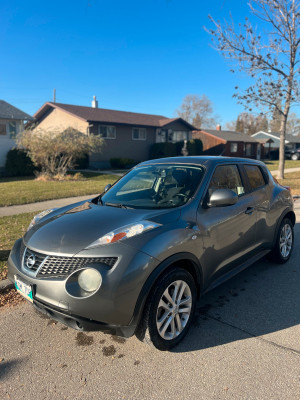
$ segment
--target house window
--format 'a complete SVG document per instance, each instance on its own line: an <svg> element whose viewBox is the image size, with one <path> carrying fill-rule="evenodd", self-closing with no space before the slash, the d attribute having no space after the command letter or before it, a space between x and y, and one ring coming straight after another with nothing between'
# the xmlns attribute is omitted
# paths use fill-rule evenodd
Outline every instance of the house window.
<svg viewBox="0 0 300 400"><path fill-rule="evenodd" d="M174 131L174 135L173 140L176 142L186 140L188 139L188 132L186 131Z"/></svg>
<svg viewBox="0 0 300 400"><path fill-rule="evenodd" d="M171 142L175 143L180 141L187 140L188 138L188 131L170 131L168 135L168 141Z"/></svg>
<svg viewBox="0 0 300 400"><path fill-rule="evenodd" d="M146 128L132 128L132 139L135 140L146 140Z"/></svg>
<svg viewBox="0 0 300 400"><path fill-rule="evenodd" d="M0 124L0 135L2 136L6 136L6 124Z"/></svg>
<svg viewBox="0 0 300 400"><path fill-rule="evenodd" d="M8 127L9 125L9 135L11 139L15 139L17 135L17 125L15 121L10 121Z"/></svg>
<svg viewBox="0 0 300 400"><path fill-rule="evenodd" d="M237 153L238 148L238 144L236 143L231 143L231 153Z"/></svg>
<svg viewBox="0 0 300 400"><path fill-rule="evenodd" d="M162 143L166 142L166 137L167 131L162 129L157 129L156 132L156 143Z"/></svg>
<svg viewBox="0 0 300 400"><path fill-rule="evenodd" d="M111 126L99 125L98 130L99 134L105 139L116 139L116 128L115 126Z"/></svg>

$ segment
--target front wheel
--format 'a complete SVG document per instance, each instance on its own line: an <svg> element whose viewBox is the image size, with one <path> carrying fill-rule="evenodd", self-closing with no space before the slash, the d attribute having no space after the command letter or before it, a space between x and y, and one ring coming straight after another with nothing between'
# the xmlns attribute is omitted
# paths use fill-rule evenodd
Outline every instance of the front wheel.
<svg viewBox="0 0 300 400"><path fill-rule="evenodd" d="M277 236L275 245L270 255L273 261L281 264L287 262L291 255L293 247L294 240L294 236L293 225L289 218L284 218L280 226Z"/></svg>
<svg viewBox="0 0 300 400"><path fill-rule="evenodd" d="M142 341L154 346L160 350L166 350L170 349L179 343L187 333L191 323L195 309L196 297L196 287L195 282L190 273L181 268L177 268L167 273L157 282L148 299L144 310L144 314L137 330L136 335Z"/></svg>

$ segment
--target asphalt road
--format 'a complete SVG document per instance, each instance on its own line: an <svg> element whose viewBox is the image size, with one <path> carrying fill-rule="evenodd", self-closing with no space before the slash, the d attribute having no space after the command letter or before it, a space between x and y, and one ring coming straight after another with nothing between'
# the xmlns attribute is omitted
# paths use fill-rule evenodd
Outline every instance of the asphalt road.
<svg viewBox="0 0 300 400"><path fill-rule="evenodd" d="M296 239L294 253L290 261L283 266L275 265L264 259L202 298L198 305L197 315L191 330L183 342L171 352L160 352L141 343L134 337L126 341L99 333L78 333L37 314L29 304L23 303L18 306L0 308L0 399L84 399L194 399L273 399L300 399L300 209L298 209L298 222L295 228Z"/></svg>

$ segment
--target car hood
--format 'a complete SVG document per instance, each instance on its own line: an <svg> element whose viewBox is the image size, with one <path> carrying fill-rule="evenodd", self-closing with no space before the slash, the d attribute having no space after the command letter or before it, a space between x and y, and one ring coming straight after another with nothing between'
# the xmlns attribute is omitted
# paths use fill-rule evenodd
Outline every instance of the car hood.
<svg viewBox="0 0 300 400"><path fill-rule="evenodd" d="M103 206L97 205L91 202L81 202L55 211L45 217L25 234L24 239L25 245L38 252L50 254L74 255L84 249L99 238L113 230L123 226L143 220L148 220L159 223L166 223L178 219L180 215L180 211L175 209L159 210L126 209L107 206Z"/></svg>

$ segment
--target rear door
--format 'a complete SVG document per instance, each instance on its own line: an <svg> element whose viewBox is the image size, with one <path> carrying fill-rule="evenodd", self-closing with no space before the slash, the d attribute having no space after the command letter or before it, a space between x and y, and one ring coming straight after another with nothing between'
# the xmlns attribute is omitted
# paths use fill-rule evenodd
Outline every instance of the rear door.
<svg viewBox="0 0 300 400"><path fill-rule="evenodd" d="M214 190L224 188L233 190L238 196L238 200L236 204L230 206L220 207L205 207L205 205L198 208L197 222L199 230L203 239L203 246L204 250L200 261L202 266L204 267L205 279L209 281L226 272L244 257L255 247L254 243L256 219L254 201L252 193L247 193L246 187L241 175L239 166L235 164L217 165L209 183L206 196L209 197Z"/></svg>
<svg viewBox="0 0 300 400"><path fill-rule="evenodd" d="M256 247L262 247L268 242L272 241L274 233L273 222L271 221L268 222L269 218L271 191L272 190L268 184L268 179L267 175L263 170L262 166L251 164L245 164L241 167L245 174L245 178L248 182L247 187L248 187L247 191L252 194L254 201L255 212L257 221L254 238Z"/></svg>

